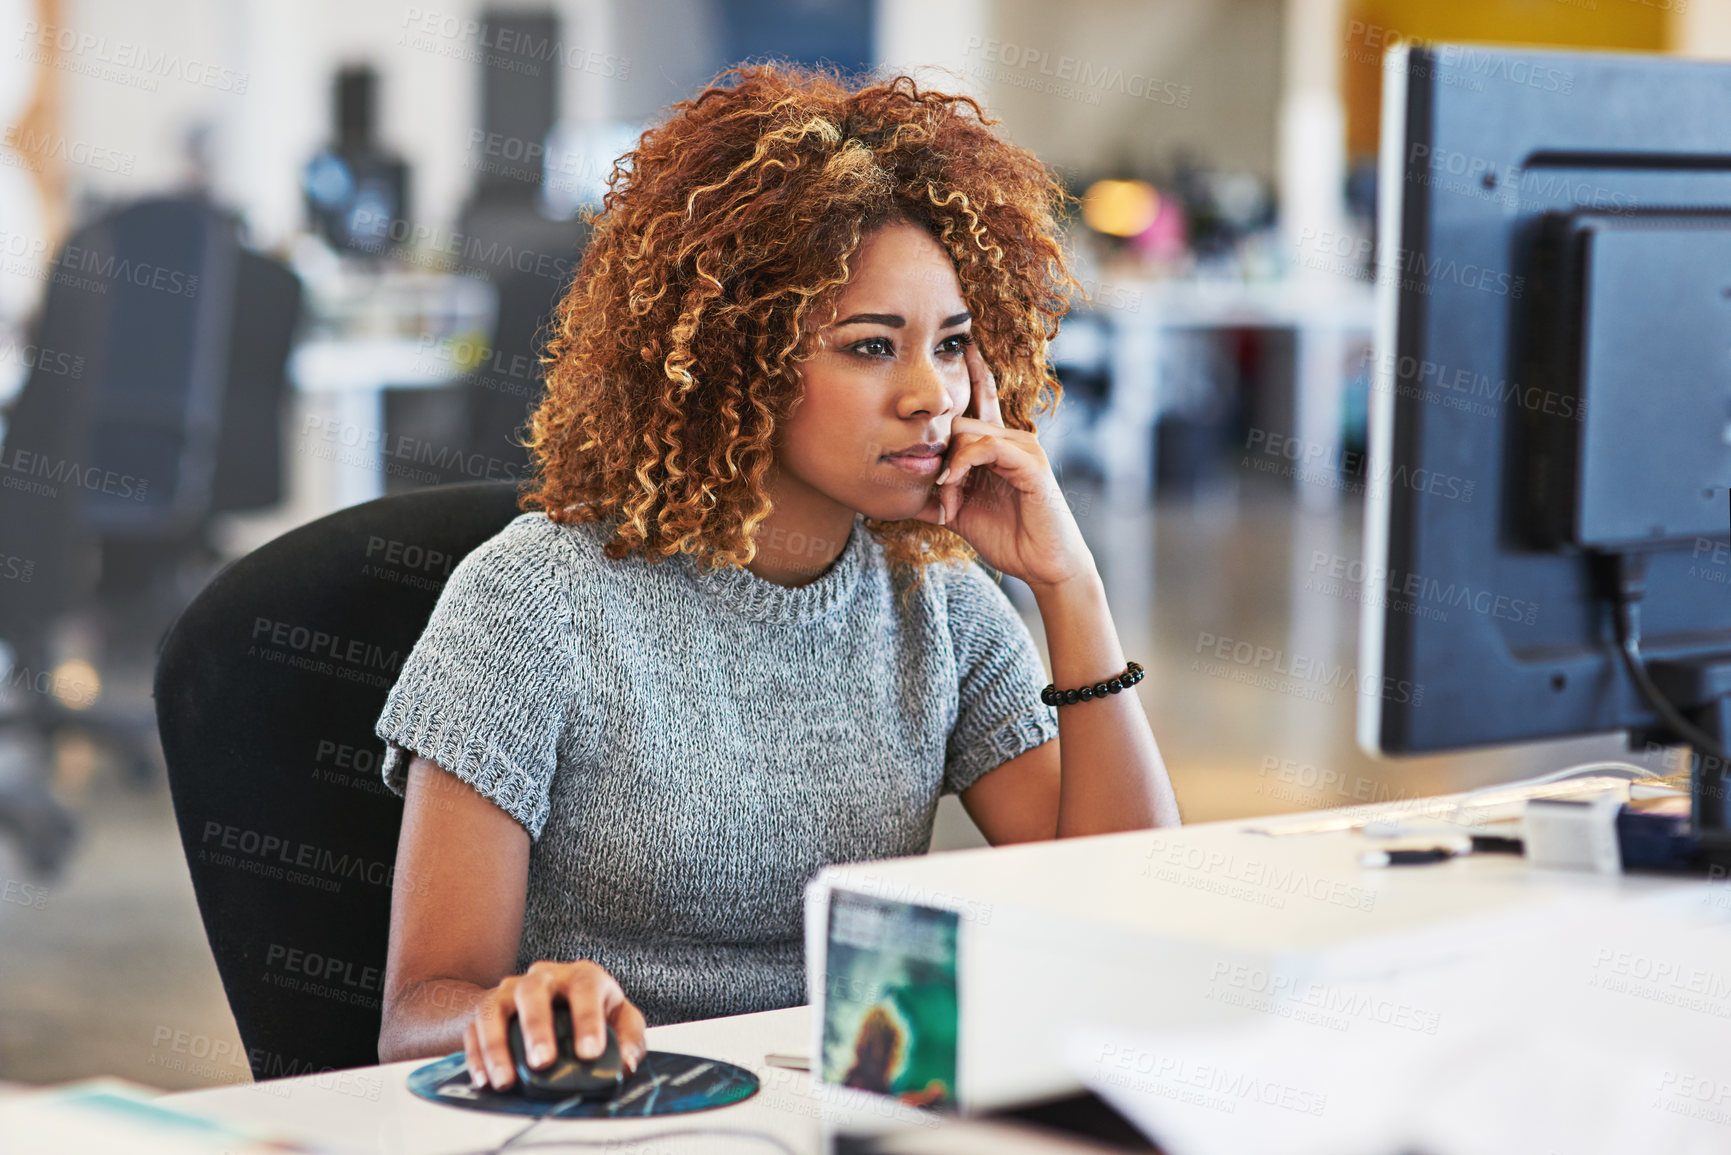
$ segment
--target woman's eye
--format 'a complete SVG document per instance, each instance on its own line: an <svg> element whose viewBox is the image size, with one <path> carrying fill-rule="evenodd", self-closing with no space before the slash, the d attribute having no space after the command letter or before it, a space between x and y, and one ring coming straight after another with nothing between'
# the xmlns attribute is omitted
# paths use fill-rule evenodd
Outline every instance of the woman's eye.
<svg viewBox="0 0 1731 1155"><path fill-rule="evenodd" d="M872 358L895 355L894 345L889 339L881 337L866 338L847 347L856 354ZM938 350L941 356L961 356L965 351L965 347L973 341L970 334L957 334L939 343Z"/></svg>

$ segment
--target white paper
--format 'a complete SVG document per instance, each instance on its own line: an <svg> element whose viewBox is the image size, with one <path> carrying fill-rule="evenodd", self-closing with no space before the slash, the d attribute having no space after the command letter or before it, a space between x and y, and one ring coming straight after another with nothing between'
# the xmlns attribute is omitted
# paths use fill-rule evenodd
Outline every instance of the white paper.
<svg viewBox="0 0 1731 1155"><path fill-rule="evenodd" d="M1524 1155L1553 1151L1689 1155L1731 1152L1731 896L1708 887L1675 887L1631 900L1628 879L1606 879L1603 887L1535 914L1496 915L1311 957L1289 975L1250 973L1239 982L1246 1021L1224 1029L1133 1033L1099 1024L1075 1031L1064 1054L1077 1077L1173 1154L1374 1155L1413 1149L1432 1155Z"/></svg>

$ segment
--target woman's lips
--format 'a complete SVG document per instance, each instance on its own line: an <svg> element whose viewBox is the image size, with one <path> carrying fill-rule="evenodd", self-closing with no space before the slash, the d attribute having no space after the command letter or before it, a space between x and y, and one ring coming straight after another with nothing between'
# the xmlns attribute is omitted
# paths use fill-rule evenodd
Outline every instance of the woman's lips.
<svg viewBox="0 0 1731 1155"><path fill-rule="evenodd" d="M940 470L943 458L941 454L917 455L884 456L881 460L905 472L922 476L933 476Z"/></svg>

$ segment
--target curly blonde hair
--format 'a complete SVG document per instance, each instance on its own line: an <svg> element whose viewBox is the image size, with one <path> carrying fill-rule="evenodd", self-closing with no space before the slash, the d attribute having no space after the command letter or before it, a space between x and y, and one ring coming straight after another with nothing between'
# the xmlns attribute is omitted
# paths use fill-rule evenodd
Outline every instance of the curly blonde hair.
<svg viewBox="0 0 1731 1155"><path fill-rule="evenodd" d="M982 356L995 370L1004 425L1026 431L1062 397L1046 355L1077 282L1066 266L1056 223L1073 198L1031 153L992 134L990 119L972 98L922 89L907 75L850 88L833 70L760 63L725 70L616 162L573 284L558 305L544 356L546 392L532 418L527 445L534 468L521 504L565 525L621 517L605 555L616 560L639 548L652 563L679 552L694 554L700 567L750 564L758 528L773 511L765 486L775 432L802 394L797 365L817 352L817 330L830 323L861 241L885 222L907 220L930 232L954 263ZM895 573L918 584L926 563L971 561L974 550L950 529L915 519L866 519Z"/></svg>

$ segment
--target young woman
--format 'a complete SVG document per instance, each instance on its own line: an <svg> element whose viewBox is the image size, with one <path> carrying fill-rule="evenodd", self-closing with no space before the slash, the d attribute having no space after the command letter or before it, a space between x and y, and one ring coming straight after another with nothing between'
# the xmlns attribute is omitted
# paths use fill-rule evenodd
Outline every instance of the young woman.
<svg viewBox="0 0 1731 1155"><path fill-rule="evenodd" d="M394 893L380 1056L385 1061L464 1050L476 1085L513 1083L506 1024L520 1016L532 1065L551 1061L553 1000L569 1002L581 1056L598 1055L610 1023L631 1066L645 1053L644 1026L804 1003L802 887L823 864L926 853L939 795L953 792L994 845L1177 823L1176 803L1108 611L1098 572L1033 431L1032 417L1057 401L1045 354L1073 281L1054 234L1063 192L1033 155L997 137L973 100L920 89L908 78L854 88L822 73L759 65L730 71L644 136L618 169L545 356L547 390L528 439L539 470L522 515L456 567L379 720L387 782L405 796L398 874L427 884ZM1028 583L1040 609L1057 688L1108 687L1055 709L1041 700L1045 676L1027 626L973 557Z"/></svg>

